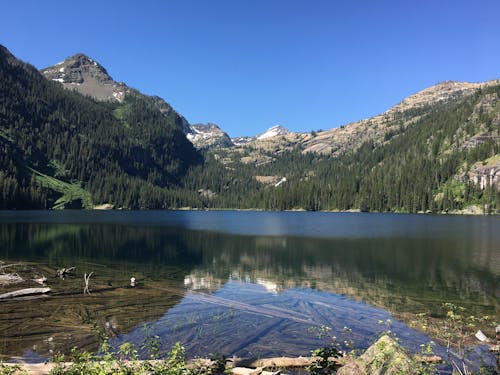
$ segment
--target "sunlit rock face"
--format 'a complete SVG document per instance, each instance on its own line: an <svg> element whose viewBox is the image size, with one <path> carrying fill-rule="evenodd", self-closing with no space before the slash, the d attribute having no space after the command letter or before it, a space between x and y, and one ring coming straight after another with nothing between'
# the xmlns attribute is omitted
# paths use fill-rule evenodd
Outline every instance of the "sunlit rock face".
<svg viewBox="0 0 500 375"><path fill-rule="evenodd" d="M53 66L46 68L41 71L48 79L59 82L67 89L72 89L101 101L113 101L122 102L126 94L130 89L123 83L114 81L104 67L91 58L83 54L79 53L70 57L63 61Z"/></svg>

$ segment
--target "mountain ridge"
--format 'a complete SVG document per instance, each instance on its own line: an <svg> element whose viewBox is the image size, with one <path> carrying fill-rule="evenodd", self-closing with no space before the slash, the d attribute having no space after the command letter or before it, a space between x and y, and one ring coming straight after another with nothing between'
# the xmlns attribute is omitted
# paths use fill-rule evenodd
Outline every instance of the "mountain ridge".
<svg viewBox="0 0 500 375"><path fill-rule="evenodd" d="M79 54L44 70L45 74L12 56L5 48L0 51L0 189L7 198L0 202L3 208L76 208L78 201L85 207L106 203L125 208L235 208L386 211L397 212L446 212L465 208L471 204L484 213L497 212L500 205L500 161L499 157L500 101L500 80L478 83L442 82L410 96L380 115L329 130L294 133L277 124L258 136L232 139L215 124L190 124L160 97L146 95L115 80L95 60ZM125 90L123 96L113 95L117 88ZM202 152L195 152L194 142Z"/></svg>
<svg viewBox="0 0 500 375"><path fill-rule="evenodd" d="M311 131L311 133L287 132L273 136L273 127L262 133L272 135L259 138L259 136L237 138L233 140L234 146L233 156L244 155L241 160L246 162L259 164L271 160L261 154L271 151L280 152L295 150L299 150L304 153L312 153L337 157L346 153L355 151L368 141L373 141L381 145L402 129L410 125L419 119L421 115L425 115L425 108L436 105L443 105L453 100L457 100L474 94L478 90L500 84L500 80L492 80L485 82L477 83L448 81L444 81L420 91L407 97L381 114L337 127L326 130Z"/></svg>
<svg viewBox="0 0 500 375"><path fill-rule="evenodd" d="M378 115L363 119L325 130L306 132L292 132L280 125L276 125L259 134L230 138L225 131L217 125L217 129L213 128L213 123L191 125L182 115L177 112L163 99L157 96L150 96L128 86L122 82L114 81L105 68L94 59L82 53L77 53L54 65L40 70L47 78L60 83L66 88L74 90L102 101L114 101L121 102L126 94L142 95L149 98L162 113L174 116L176 124L181 127L188 139L199 149L206 150L233 147L249 146L262 147L259 141L269 138L290 136L290 142L294 143L294 147L300 147L303 151L324 154L340 155L348 150L355 150L365 141L373 137L382 138L386 132L372 128L380 126L407 111L417 111L432 103L444 102L471 94L478 89L500 83L498 79L478 83L447 80L421 90L404 98L396 104Z"/></svg>
<svg viewBox="0 0 500 375"><path fill-rule="evenodd" d="M370 139L384 140L385 135L394 131L385 126L388 122L393 122L408 112L417 112L435 104L441 104L470 95L480 89L500 84L499 78L484 82L463 82L447 80L421 90L404 98L399 102L385 111L377 115L325 130L305 132L293 132L280 125L272 126L262 133L231 138L232 144L221 145L214 140L217 149L228 147L250 147L260 149L269 149L269 142L286 143L287 149L294 148L299 148L304 152L310 152L338 156L348 151L353 151L360 147L362 143ZM210 149L210 147L197 146L195 141L195 146L205 149ZM205 134L204 143L208 142ZM226 133L219 127L221 132Z"/></svg>

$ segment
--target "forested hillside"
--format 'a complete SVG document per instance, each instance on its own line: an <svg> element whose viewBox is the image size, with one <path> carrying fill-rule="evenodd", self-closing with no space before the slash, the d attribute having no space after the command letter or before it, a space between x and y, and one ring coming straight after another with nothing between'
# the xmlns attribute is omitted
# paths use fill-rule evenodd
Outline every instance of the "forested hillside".
<svg viewBox="0 0 500 375"><path fill-rule="evenodd" d="M500 198L498 176L499 167L500 85L494 85L477 91L473 94L449 102L432 104L406 114L406 118L396 119L380 142L368 141L354 152L344 154L338 157L304 152L299 148L278 154L273 150L261 155L262 164L243 163L245 153L254 152L249 148L236 158L231 150L218 150L209 154L206 165L197 168L187 178L186 187L193 189L203 186L201 196L206 207L260 208L264 209L353 210L387 212L447 212L451 210L460 210L473 204L482 212L488 213L499 212ZM482 186L474 180L482 178L489 181ZM406 126L397 125L398 122L411 124Z"/></svg>
<svg viewBox="0 0 500 375"><path fill-rule="evenodd" d="M62 88L60 84L46 79L35 68L14 58L5 47L0 47L0 208L49 208L78 207L91 208L95 204L110 202L119 206L134 208L159 207L169 207L175 204L179 190L174 191L189 167L202 161L201 155L195 150L173 118L164 115L149 101L138 95L127 95L123 103L98 102L91 98Z"/></svg>
<svg viewBox="0 0 500 375"><path fill-rule="evenodd" d="M239 146L229 145L199 153L185 136L186 121L161 99L144 95L105 76L106 90L121 88L119 100L101 101L72 90L67 77L49 80L31 66L16 59L0 45L0 209L53 208L92 208L97 204L110 203L116 208L135 209L162 208L228 208L282 210L289 209L324 210L354 210L388 212L451 212L475 206L475 213L498 213L500 209L500 158L499 154L500 106L500 86L499 81L461 91L455 91L445 100L420 101L417 106L408 106L408 101L375 118L344 127L338 132L277 135L256 143L249 142ZM328 146L321 152L310 151L321 143Z"/></svg>

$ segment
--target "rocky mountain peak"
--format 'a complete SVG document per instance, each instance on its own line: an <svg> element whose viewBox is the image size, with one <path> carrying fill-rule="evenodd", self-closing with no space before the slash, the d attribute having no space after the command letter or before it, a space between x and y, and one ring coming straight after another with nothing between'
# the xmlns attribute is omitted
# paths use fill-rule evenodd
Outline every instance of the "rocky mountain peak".
<svg viewBox="0 0 500 375"><path fill-rule="evenodd" d="M213 123L208 123L206 124L194 124L190 126L190 132L187 133L187 137L193 144L196 148L201 149L215 149L219 148L230 147L234 145L227 133L221 130L219 126Z"/></svg>
<svg viewBox="0 0 500 375"><path fill-rule="evenodd" d="M84 54L78 53L51 67L42 70L42 73L48 78L62 83L77 84L81 84L90 78L102 83L105 83L113 81L104 67L91 58Z"/></svg>
<svg viewBox="0 0 500 375"><path fill-rule="evenodd" d="M273 137L280 136L284 136L291 133L291 132L282 126L280 125L275 125L259 135L257 137L258 140L261 140Z"/></svg>
<svg viewBox="0 0 500 375"><path fill-rule="evenodd" d="M41 70L41 73L48 79L59 82L66 88L75 90L83 94L91 96L98 100L107 101L116 101L121 102L129 88L122 83L115 82L103 66L93 59L82 53L78 53L52 66Z"/></svg>

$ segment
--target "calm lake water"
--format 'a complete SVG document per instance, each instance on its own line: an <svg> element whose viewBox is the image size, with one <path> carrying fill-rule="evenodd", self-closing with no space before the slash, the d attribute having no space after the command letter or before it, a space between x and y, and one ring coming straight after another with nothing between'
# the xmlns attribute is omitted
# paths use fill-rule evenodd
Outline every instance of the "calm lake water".
<svg viewBox="0 0 500 375"><path fill-rule="evenodd" d="M165 350L178 341L185 345L189 357L211 353L248 357L309 355L310 351L329 342L322 334L329 327L328 335L349 341L359 348L368 347L386 327L376 322L391 319L391 328L408 348L415 350L430 338L403 323L404 314L426 312L439 316L441 302L451 302L466 307L473 313L491 315L500 321L500 219L496 217L458 217L415 215L287 212L188 211L95 212L77 211L27 212L0 212L0 260L9 263L20 261L32 262L33 272L46 273L54 293L46 298L0 302L0 352L3 356L39 360L57 351L66 351L76 343L83 348L96 350L99 334L110 336L113 346L127 340L139 345L150 335L159 335ZM64 280L52 277L54 270L65 266L76 266L75 275ZM90 285L93 294L83 296L83 273L94 272ZM126 287L131 276L138 278L138 288Z"/></svg>

